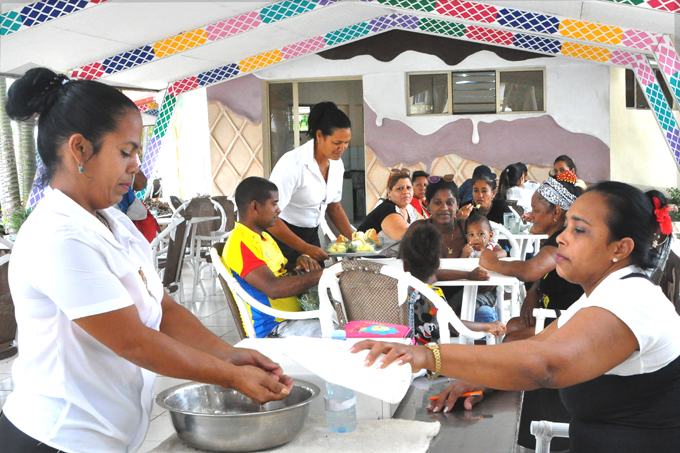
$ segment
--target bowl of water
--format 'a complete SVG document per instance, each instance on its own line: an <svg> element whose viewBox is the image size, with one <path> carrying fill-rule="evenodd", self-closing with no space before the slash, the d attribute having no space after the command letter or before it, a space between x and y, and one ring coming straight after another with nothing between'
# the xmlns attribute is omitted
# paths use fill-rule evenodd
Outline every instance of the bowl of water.
<svg viewBox="0 0 680 453"><path fill-rule="evenodd" d="M200 449L219 452L247 452L268 449L283 445L294 439L301 430L309 412L309 404L320 394L320 389L314 384L300 380L294 380L293 390L286 398L261 405L233 389L226 389L219 386L192 382L173 387L162 392L156 398L156 403L170 412L173 425L180 439L189 446Z"/></svg>

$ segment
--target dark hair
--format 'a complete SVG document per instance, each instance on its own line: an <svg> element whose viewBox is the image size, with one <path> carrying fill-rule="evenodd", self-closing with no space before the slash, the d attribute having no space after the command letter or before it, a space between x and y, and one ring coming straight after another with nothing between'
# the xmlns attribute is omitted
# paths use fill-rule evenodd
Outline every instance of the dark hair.
<svg viewBox="0 0 680 453"><path fill-rule="evenodd" d="M507 192L511 187L519 186L519 181L524 175L524 171L522 167L518 164L511 164L504 169L499 179L499 189L495 199L503 200L507 200Z"/></svg>
<svg viewBox="0 0 680 453"><path fill-rule="evenodd" d="M37 148L45 170L37 184L42 187L49 182L60 164L58 149L74 134L79 134L92 143L94 156L99 152L105 135L115 131L118 127L119 120L131 111L139 112L134 102L118 90L102 83L88 80L70 81L67 76L57 74L46 68L33 68L12 84L8 91L8 99L5 109L10 118L20 121L26 120L38 114L38 129Z"/></svg>
<svg viewBox="0 0 680 453"><path fill-rule="evenodd" d="M496 178L496 174L491 170L491 168L485 165L478 165L473 171L472 178L474 178L480 175L484 174L493 175L494 180Z"/></svg>
<svg viewBox="0 0 680 453"><path fill-rule="evenodd" d="M563 181L557 180L557 182L561 184L566 190L577 198L583 193L583 189L574 185L573 183L567 181ZM555 205L543 197L540 193L536 192L541 200L549 206L549 210L555 209ZM550 176L549 179L557 179L553 176Z"/></svg>
<svg viewBox="0 0 680 453"><path fill-rule="evenodd" d="M340 129L351 128L351 123L347 115L338 108L335 103L329 101L316 104L311 110L308 119L308 123L309 127L307 133L312 140L315 140L317 131L321 131L323 136L328 136L333 134L336 129Z"/></svg>
<svg viewBox="0 0 680 453"><path fill-rule="evenodd" d="M429 178L430 175L426 172L421 170L416 170L418 171L413 172L411 178L412 178L412 182L415 182L418 178L422 177Z"/></svg>
<svg viewBox="0 0 680 453"><path fill-rule="evenodd" d="M497 183L495 177L495 173L492 178L492 176L488 174L482 174L473 178L471 182L471 187L474 187L475 183L479 181L483 181L487 183L490 187L492 191L497 189Z"/></svg>
<svg viewBox="0 0 680 453"><path fill-rule="evenodd" d="M440 179L437 183L430 183L426 188L426 192L425 197L428 204L429 204L431 200L438 191L445 190L450 191L459 204L460 203L458 185L453 181L445 181L444 179Z"/></svg>
<svg viewBox="0 0 680 453"><path fill-rule="evenodd" d="M513 165L515 165L519 166L522 169L523 173L528 173L528 168L525 164L521 162L517 162L517 163Z"/></svg>
<svg viewBox="0 0 680 453"><path fill-rule="evenodd" d="M485 227L490 231L492 231L491 225L487 217L475 211L473 211L465 221L465 233L467 233L467 229L469 225L481 224Z"/></svg>
<svg viewBox="0 0 680 453"><path fill-rule="evenodd" d="M634 187L624 183L612 181L607 181L596 184L588 188L587 192L596 192L604 197L609 211L605 221L610 232L610 242L628 237L634 241L634 249L630 254L633 264L643 269L649 269L655 267L658 255L652 250L652 242L657 224L654 204L652 198L658 197L662 208L667 205L665 196L656 190L645 193Z"/></svg>
<svg viewBox="0 0 680 453"><path fill-rule="evenodd" d="M554 164L561 161L566 163L568 167L572 172L577 173L576 167L574 162L569 156L565 155L560 155L555 159Z"/></svg>
<svg viewBox="0 0 680 453"><path fill-rule="evenodd" d="M272 192L279 192L276 184L266 179L259 177L253 176L245 179L237 186L234 197L241 218L243 218L248 209L248 207L252 201L256 201L261 204L265 204L268 199L272 198Z"/></svg>
<svg viewBox="0 0 680 453"><path fill-rule="evenodd" d="M401 172L397 173L391 173L388 179L387 184L387 189L390 190L396 185L399 180L404 179L408 179L412 182L411 178L410 173L406 172Z"/></svg>
<svg viewBox="0 0 680 453"><path fill-rule="evenodd" d="M409 229L402 239L399 252L400 256L408 266L409 272L415 277L424 282L434 275L439 267L440 261L442 237L438 229L431 224L423 223L415 225Z"/></svg>

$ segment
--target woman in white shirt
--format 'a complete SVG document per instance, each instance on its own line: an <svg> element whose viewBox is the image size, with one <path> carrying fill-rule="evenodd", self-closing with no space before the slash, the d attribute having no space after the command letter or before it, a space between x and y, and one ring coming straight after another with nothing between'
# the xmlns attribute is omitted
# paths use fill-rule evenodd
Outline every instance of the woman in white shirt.
<svg viewBox="0 0 680 453"><path fill-rule="evenodd" d="M331 102L322 102L314 106L310 112L308 136L312 139L300 147L284 154L273 169L270 180L277 185L279 192L278 204L281 212L274 227L268 229L275 237L283 254L289 262L294 262L302 254L321 262L329 258L326 252L320 248L318 228L327 211L332 222L343 235L351 238L353 229L341 205L344 165L341 158L351 139L351 124L349 118Z"/></svg>
<svg viewBox="0 0 680 453"><path fill-rule="evenodd" d="M142 120L134 103L116 89L94 81L72 81L45 68L35 68L13 84L8 92L7 112L12 119L25 120L38 113L38 148L44 168L41 182L50 186L17 237L9 270L9 283L16 310L20 354L12 366L16 389L8 396L0 420L0 453L57 452L82 453L135 452L144 439L151 415L155 374L210 383L236 389L259 402L282 399L292 386L292 380L283 375L279 366L255 351L233 348L205 328L189 311L174 302L165 292L153 266L149 244L126 216L113 207L128 191L139 168L136 157L142 134Z"/></svg>
<svg viewBox="0 0 680 453"><path fill-rule="evenodd" d="M662 234L668 234L671 227L667 207L652 193L644 194L634 187L618 182L603 182L592 187L575 201L567 213L567 228L558 238L557 269L560 276L583 287L585 294L547 328L531 339L494 346L439 345L417 346L364 342L355 346L354 350L371 349L366 365L371 366L380 353L386 353L383 367L394 361L410 363L414 371L424 368L462 380L493 388L507 390L530 390L543 387L561 389L559 394L572 416L569 431L571 452L607 452L677 451L680 440L680 347L680 317L659 287L652 284L641 271L655 266L656 254L652 247L655 229L660 225ZM442 409L448 395L447 409L451 408L460 394L441 395L434 409ZM462 384L460 389L463 393L475 385ZM473 401L469 400L464 403L469 409Z"/></svg>
<svg viewBox="0 0 680 453"><path fill-rule="evenodd" d="M518 206L521 206L525 214L531 212L531 199L535 191L524 187L525 177L524 168L522 164L518 163L509 165L503 170L499 179L499 185L496 199L510 201L516 201Z"/></svg>

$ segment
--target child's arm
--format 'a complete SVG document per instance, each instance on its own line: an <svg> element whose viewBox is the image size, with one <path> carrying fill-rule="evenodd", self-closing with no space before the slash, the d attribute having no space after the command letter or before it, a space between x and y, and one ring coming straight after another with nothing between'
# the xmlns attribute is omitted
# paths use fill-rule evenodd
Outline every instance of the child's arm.
<svg viewBox="0 0 680 453"><path fill-rule="evenodd" d="M473 252L475 250L474 249L468 242L463 248L460 258L469 258Z"/></svg>
<svg viewBox="0 0 680 453"><path fill-rule="evenodd" d="M461 320L464 325L469 329L473 331L480 332L485 332L492 333L496 337L506 334L506 325L499 321L492 322L488 323L484 323L469 321Z"/></svg>

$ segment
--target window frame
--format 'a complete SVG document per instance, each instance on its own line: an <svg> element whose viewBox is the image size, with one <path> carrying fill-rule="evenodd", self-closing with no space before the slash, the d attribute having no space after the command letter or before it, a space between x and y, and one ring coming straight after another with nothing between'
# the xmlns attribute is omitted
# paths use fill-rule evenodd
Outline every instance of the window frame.
<svg viewBox="0 0 680 453"><path fill-rule="evenodd" d="M442 116L490 115L535 114L546 114L548 106L546 76L546 67L518 67L516 68L492 69L477 68L464 71L423 71L407 72L405 77L406 91L406 112L407 116L421 117ZM490 72L492 71L496 72L495 105L496 103L495 112L480 112L454 113L453 108L453 93L452 82L453 74L458 73L483 72ZM513 112L501 111L500 86L500 77L502 73L511 72L519 72L521 71L541 71L542 75L543 91L543 110ZM447 74L448 92L448 97L447 108L449 113L411 113L411 88L410 77L413 75L417 76L422 75L443 75Z"/></svg>

